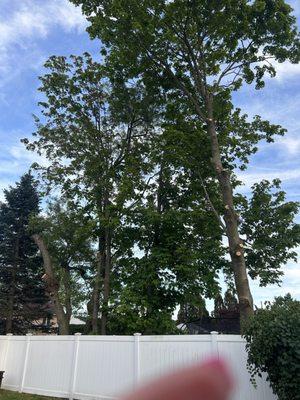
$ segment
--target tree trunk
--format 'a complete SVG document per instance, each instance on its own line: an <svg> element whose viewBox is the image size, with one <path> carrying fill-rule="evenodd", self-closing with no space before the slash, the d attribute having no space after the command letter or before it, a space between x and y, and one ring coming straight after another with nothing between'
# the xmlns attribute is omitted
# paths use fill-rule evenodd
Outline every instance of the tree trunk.
<svg viewBox="0 0 300 400"><path fill-rule="evenodd" d="M106 336L107 332L108 307L109 304L110 284L111 259L111 232L110 227L107 227L105 231L105 265L104 269L103 290L103 301L101 317L101 334Z"/></svg>
<svg viewBox="0 0 300 400"><path fill-rule="evenodd" d="M102 267L101 266L102 262L101 261L101 257L102 259L100 252L98 252L97 259L97 265L94 283L94 286L92 294L92 305L91 310L92 308L91 324L92 330L92 334L96 334L95 335L99 333L98 326L99 311L100 305L100 291L101 271Z"/></svg>
<svg viewBox="0 0 300 400"><path fill-rule="evenodd" d="M32 237L34 241L38 247L41 253L43 258L45 274L44 273L43 279L46 284L49 297L58 321L60 335L69 335L69 322L68 318L60 301L59 296L59 284L55 276L54 269L52 263L51 257L49 253L48 249L41 235L35 234Z"/></svg>
<svg viewBox="0 0 300 400"><path fill-rule="evenodd" d="M91 305L92 314L91 318L92 334L99 334L99 322L100 300L101 285L103 266L105 258L105 237L103 234L98 237L98 244L97 265L96 272L94 280L94 286L92 296L92 307Z"/></svg>
<svg viewBox="0 0 300 400"><path fill-rule="evenodd" d="M68 323L70 323L70 320L72 315L72 311L71 292L71 278L69 265L68 266L67 264L63 270L62 282L63 282L65 301L65 313Z"/></svg>
<svg viewBox="0 0 300 400"><path fill-rule="evenodd" d="M14 301L16 286L16 277L18 264L19 256L19 237L17 237L16 240L15 250L14 254L14 258L12 268L12 274L10 284L8 299L8 309L6 319L6 333L12 333L13 331L13 323L14 305Z"/></svg>
<svg viewBox="0 0 300 400"><path fill-rule="evenodd" d="M239 235L238 226L238 218L234 208L233 193L230 177L230 172L224 169L222 164L218 139L215 124L213 112L213 97L209 94L206 99L207 115L207 131L210 138L212 155L212 163L217 176L224 206L224 218L229 246L229 249L236 288L239 301L239 305L241 320L246 319L253 314L253 301L250 289L247 273L244 255L243 242Z"/></svg>

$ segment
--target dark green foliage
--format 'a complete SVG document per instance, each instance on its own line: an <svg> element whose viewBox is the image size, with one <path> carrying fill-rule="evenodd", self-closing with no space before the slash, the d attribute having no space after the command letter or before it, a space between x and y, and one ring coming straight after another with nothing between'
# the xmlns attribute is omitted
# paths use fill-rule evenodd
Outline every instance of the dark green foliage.
<svg viewBox="0 0 300 400"><path fill-rule="evenodd" d="M292 299L289 294L284 297L279 297L275 299L274 303L268 303L265 309L259 309L251 320L245 325L244 332L244 336L247 342L246 346L248 353L248 367L252 377L253 382L255 382L255 376L264 373L268 374L268 379L273 390L280 400L299 400L300 396L300 302Z"/></svg>
<svg viewBox="0 0 300 400"><path fill-rule="evenodd" d="M4 191L5 201L0 207L0 303L1 317L6 319L6 332L21 333L26 333L27 329L32 328L32 323L36 320L49 316L50 311L47 305L48 301L41 278L43 271L42 261L38 253L37 249L30 236L28 228L30 219L33 215L37 215L39 211L39 198L33 177L28 173L21 177L21 181L14 186Z"/></svg>

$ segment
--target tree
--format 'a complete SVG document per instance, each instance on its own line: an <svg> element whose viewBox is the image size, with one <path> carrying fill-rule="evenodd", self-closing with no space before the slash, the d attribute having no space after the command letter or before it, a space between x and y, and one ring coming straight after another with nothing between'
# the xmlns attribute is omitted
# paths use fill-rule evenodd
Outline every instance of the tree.
<svg viewBox="0 0 300 400"><path fill-rule="evenodd" d="M89 308L91 316L93 334L98 332L99 309L101 300L101 333L105 335L109 308L110 280L118 244L115 241L115 233L120 223L126 206L140 198L140 181L147 170L143 157L148 151L148 139L151 135L151 107L147 100L147 93L141 88L118 86L119 95L116 97L106 76L105 68L86 54L81 57L72 56L69 61L64 57L52 57L45 63L49 73L41 77L42 85L41 90L46 96L45 101L40 103L42 114L41 119L36 118L37 126L36 138L32 141L24 140L28 149L44 153L50 162L50 166L41 170L43 178L51 185L59 185L63 194L75 207L84 205L85 215L96 221L92 237L97 243L98 252L96 268L94 272L93 293Z"/></svg>
<svg viewBox="0 0 300 400"><path fill-rule="evenodd" d="M122 332L128 334L137 331L147 334L167 334L175 331L175 322L172 317L177 306L187 304L198 304L199 299L195 299L195 293L208 297L214 297L219 288L217 283L218 273L228 263L224 257L225 252L222 243L222 232L212 211L207 207L202 185L194 176L205 161L206 146L201 151L204 156L195 158L199 143L195 146L202 134L201 130L188 123L183 124L180 114L174 113L172 124L164 121L163 130L152 143L151 150L147 156L152 165L153 172L145 184L145 190L142 202L137 203L125 216L122 235L118 237L119 244L124 240L124 247L131 249L131 254L120 256L116 287L115 306L113 310L114 324L122 325ZM212 197L215 193L212 184L209 188ZM188 129L190 134L188 139L186 133ZM203 168L203 176L208 170Z"/></svg>
<svg viewBox="0 0 300 400"><path fill-rule="evenodd" d="M223 299L221 294L218 294L215 299L214 304L213 318L234 318L239 317L239 311L238 302L236 297L233 292L229 289L227 289L224 295L224 299Z"/></svg>
<svg viewBox="0 0 300 400"><path fill-rule="evenodd" d="M261 376L262 373L267 373L267 378L274 392L280 400L295 399L300 399L300 383L298 378L300 373L300 301L294 300L289 294L285 296L276 298L273 303L267 303L265 308L257 310L254 316L245 324L244 336L247 342L246 347L248 354L248 368L251 374L253 383L255 383L255 375Z"/></svg>
<svg viewBox="0 0 300 400"><path fill-rule="evenodd" d="M91 223L80 213L78 209L74 210L69 208L66 199L57 199L49 203L46 215L33 218L31 224L32 237L39 248L43 257L45 270L43 277L53 312L57 317L59 328L59 334L66 335L70 333L70 321L71 317L74 313L82 308L83 304L86 300L90 284L91 268L95 259L91 244L91 234L92 230Z"/></svg>
<svg viewBox="0 0 300 400"><path fill-rule="evenodd" d="M200 296L197 300L193 298L191 303L182 304L178 313L177 320L178 323L184 323L191 322L195 321L204 317L208 317L209 313L206 308L205 300Z"/></svg>
<svg viewBox="0 0 300 400"><path fill-rule="evenodd" d="M211 156L211 166L218 183L223 206L219 222L224 218L223 228L228 239L229 251L241 315L244 319L253 314L253 301L248 280L243 240L240 233L233 192L235 185L232 172L233 167L238 164L244 167L250 155L257 150L256 145L260 139L265 138L270 142L274 133L283 133L282 129L256 117L252 123L247 122L246 117L241 115L240 110L234 109L231 97L232 92L240 88L242 84L255 82L258 89L264 86L264 74L276 75L273 61L283 61L299 62L299 37L291 7L283 0L173 0L143 0L71 0L74 4L82 6L83 13L88 16L90 23L89 32L92 38L99 37L104 46L103 52L115 75L121 71L125 79L140 78L146 83L159 84L168 91L181 92L191 111L203 125L210 142Z"/></svg>
<svg viewBox="0 0 300 400"><path fill-rule="evenodd" d="M30 328L34 328L34 321L39 320L49 315L48 301L41 278L43 269L42 262L35 245L32 241L28 229L30 217L39 214L39 196L37 190L36 183L29 172L21 177L20 181L14 187L4 190L5 201L0 206L0 283L1 291L0 302L1 313L6 321L6 325L5 329L6 333L24 333Z"/></svg>

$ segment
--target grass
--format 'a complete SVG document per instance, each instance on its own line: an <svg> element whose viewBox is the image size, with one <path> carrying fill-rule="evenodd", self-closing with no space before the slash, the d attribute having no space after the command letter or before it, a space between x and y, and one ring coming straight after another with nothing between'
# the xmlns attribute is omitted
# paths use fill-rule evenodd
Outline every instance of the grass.
<svg viewBox="0 0 300 400"><path fill-rule="evenodd" d="M40 395L36 395L21 393L10 391L4 390L0 390L0 400L58 400L57 398L41 396Z"/></svg>

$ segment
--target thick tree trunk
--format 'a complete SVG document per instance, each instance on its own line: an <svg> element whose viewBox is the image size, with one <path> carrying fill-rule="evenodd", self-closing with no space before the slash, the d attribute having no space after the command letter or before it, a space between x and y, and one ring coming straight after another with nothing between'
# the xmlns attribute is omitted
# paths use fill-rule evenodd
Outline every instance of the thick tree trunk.
<svg viewBox="0 0 300 400"><path fill-rule="evenodd" d="M14 304L15 300L16 282L16 278L18 265L19 257L19 237L17 237L15 247L14 258L12 268L12 272L9 290L8 297L7 311L6 320L6 333L13 333L13 326Z"/></svg>
<svg viewBox="0 0 300 400"><path fill-rule="evenodd" d="M244 255L243 242L239 235L238 226L238 218L234 208L233 193L230 177L230 172L225 169L222 164L218 139L215 124L213 112L213 97L208 95L206 100L207 114L207 131L211 141L212 161L218 180L224 206L224 218L226 229L232 266L239 303L240 315L242 320L247 318L253 314L253 301L250 289L247 273Z"/></svg>
<svg viewBox="0 0 300 400"><path fill-rule="evenodd" d="M51 257L49 253L48 249L41 235L35 234L32 237L34 241L38 247L41 253L43 258L45 274L44 273L43 280L45 281L50 300L57 318L59 327L59 335L69 335L69 320L60 301L59 296L59 284L55 276L54 269L52 263Z"/></svg>

